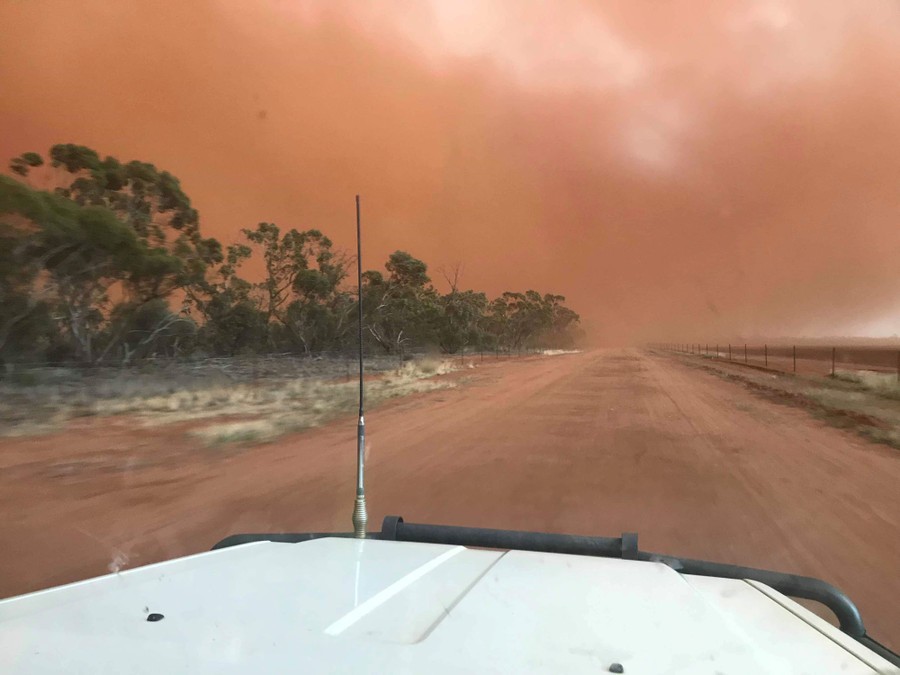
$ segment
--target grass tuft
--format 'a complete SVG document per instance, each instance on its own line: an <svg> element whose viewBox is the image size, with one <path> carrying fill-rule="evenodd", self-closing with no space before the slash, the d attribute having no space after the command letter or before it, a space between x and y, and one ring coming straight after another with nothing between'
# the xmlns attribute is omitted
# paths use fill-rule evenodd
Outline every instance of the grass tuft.
<svg viewBox="0 0 900 675"><path fill-rule="evenodd" d="M859 371L835 370L835 379L855 384L864 390L872 392L885 397L900 400L900 383L895 373L883 373L864 370Z"/></svg>

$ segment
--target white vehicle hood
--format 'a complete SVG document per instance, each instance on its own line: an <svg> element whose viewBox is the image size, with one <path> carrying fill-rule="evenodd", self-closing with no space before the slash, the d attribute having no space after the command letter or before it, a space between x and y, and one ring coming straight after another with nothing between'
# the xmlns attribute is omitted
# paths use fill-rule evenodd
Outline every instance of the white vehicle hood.
<svg viewBox="0 0 900 675"><path fill-rule="evenodd" d="M292 672L427 673L605 673L617 662L627 675L768 673L853 674L898 672L891 665L791 601L759 583L681 575L662 564L521 551L501 552L416 543L328 538L297 544L253 543L143 567L0 602L0 673L288 673ZM149 614L163 614L161 621L147 621Z"/></svg>

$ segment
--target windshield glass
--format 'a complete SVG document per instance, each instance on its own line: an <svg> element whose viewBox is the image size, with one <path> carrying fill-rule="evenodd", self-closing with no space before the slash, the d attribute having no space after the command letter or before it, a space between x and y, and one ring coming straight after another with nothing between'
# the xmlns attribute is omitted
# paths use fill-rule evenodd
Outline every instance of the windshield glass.
<svg viewBox="0 0 900 675"><path fill-rule="evenodd" d="M349 532L357 485L358 343L365 358L365 481L369 532L391 513L415 522L610 536L636 530L646 550L818 577L838 586L857 603L872 637L900 650L900 228L900 14L895 3L790 0L650 3L582 2L142 2L6 0L0 8L0 450L0 599L208 550L225 536L251 532ZM357 269L357 215L361 226L361 277Z"/></svg>

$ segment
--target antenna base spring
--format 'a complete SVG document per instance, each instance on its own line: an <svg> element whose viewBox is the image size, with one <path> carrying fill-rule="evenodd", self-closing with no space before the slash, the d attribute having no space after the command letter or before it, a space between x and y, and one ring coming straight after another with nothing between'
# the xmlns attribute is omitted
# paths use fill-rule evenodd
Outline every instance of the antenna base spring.
<svg viewBox="0 0 900 675"><path fill-rule="evenodd" d="M366 538L368 516L367 515L366 499L364 494L357 494L355 501L352 517L352 521L354 529L354 537L362 539Z"/></svg>

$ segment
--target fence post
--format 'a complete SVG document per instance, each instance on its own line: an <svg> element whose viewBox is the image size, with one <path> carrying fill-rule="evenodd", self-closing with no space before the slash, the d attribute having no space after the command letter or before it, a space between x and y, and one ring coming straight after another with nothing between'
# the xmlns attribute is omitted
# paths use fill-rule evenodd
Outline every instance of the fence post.
<svg viewBox="0 0 900 675"><path fill-rule="evenodd" d="M834 346L832 349L832 369L831 376L834 377L836 372L835 369L836 353L836 349Z"/></svg>
<svg viewBox="0 0 900 675"><path fill-rule="evenodd" d="M764 360L765 366L766 368L768 364L767 351L767 344L764 344Z"/></svg>
<svg viewBox="0 0 900 675"><path fill-rule="evenodd" d="M792 346L793 364L793 371L796 373L797 368L796 363L796 345Z"/></svg>

